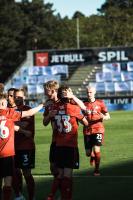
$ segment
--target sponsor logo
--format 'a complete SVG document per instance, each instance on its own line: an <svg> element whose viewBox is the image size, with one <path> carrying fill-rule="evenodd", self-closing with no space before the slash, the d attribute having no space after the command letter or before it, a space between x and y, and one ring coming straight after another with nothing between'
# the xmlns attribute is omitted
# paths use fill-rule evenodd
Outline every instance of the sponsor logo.
<svg viewBox="0 0 133 200"><path fill-rule="evenodd" d="M59 55L52 55L51 59L50 63L51 61L51 65L53 62L53 64L58 63L71 63L80 62L78 63L83 62L86 60L84 59L82 54L78 54L74 53L76 54L67 54L61 55L63 54Z"/></svg>
<svg viewBox="0 0 133 200"><path fill-rule="evenodd" d="M38 66L48 66L49 63L48 58L48 53L47 52L45 53L36 53L35 56L35 65Z"/></svg>
<svg viewBox="0 0 133 200"><path fill-rule="evenodd" d="M98 55L99 59L98 57L98 61L102 62L109 61L114 61L112 60L119 61L128 61L128 57L126 57L125 52L126 51L109 51L105 52L100 52Z"/></svg>

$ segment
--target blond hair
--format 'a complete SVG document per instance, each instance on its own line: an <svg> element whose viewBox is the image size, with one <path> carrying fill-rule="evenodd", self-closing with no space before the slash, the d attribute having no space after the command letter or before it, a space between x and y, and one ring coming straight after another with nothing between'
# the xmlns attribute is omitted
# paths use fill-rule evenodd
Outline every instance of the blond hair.
<svg viewBox="0 0 133 200"><path fill-rule="evenodd" d="M50 89L57 90L58 90L59 86L59 83L58 82L54 80L51 80L47 82L43 85L44 89L49 89L52 90Z"/></svg>

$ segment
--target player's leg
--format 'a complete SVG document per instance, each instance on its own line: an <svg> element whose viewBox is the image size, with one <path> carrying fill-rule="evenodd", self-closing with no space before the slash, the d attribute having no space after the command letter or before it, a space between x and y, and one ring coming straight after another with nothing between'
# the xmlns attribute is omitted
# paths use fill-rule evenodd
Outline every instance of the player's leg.
<svg viewBox="0 0 133 200"><path fill-rule="evenodd" d="M22 169L25 180L27 187L28 196L28 200L34 200L35 196L35 183L34 178L31 172L31 169Z"/></svg>
<svg viewBox="0 0 133 200"><path fill-rule="evenodd" d="M58 175L56 176L54 176L53 181L51 187L51 191L46 200L53 200L56 194L57 190L60 190L61 188L62 179L63 175L63 169L59 169L58 167Z"/></svg>
<svg viewBox="0 0 133 200"><path fill-rule="evenodd" d="M100 166L101 154L100 150L100 146L94 146L95 162L95 166L94 175L100 175L100 168L99 170Z"/></svg>
<svg viewBox="0 0 133 200"><path fill-rule="evenodd" d="M104 136L100 133L93 135L93 142L94 144L93 149L95 156L95 166L94 175L96 176L100 175L100 165L101 157L101 153L100 149L102 148L100 148L102 144L103 137Z"/></svg>
<svg viewBox="0 0 133 200"><path fill-rule="evenodd" d="M2 164L3 162L3 158L0 158L0 200L2 200L2 189L3 175L3 171L2 173L3 168Z"/></svg>
<svg viewBox="0 0 133 200"><path fill-rule="evenodd" d="M52 200L54 198L57 191L60 190L61 181L63 172L63 170L58 168L57 166L57 162L59 162L58 160L60 159L60 155L59 157L61 150L60 152L60 147L59 149L57 148L55 143L52 143L50 147L49 159L50 163L50 167L51 173L53 176L53 181L52 181L50 194L48 195L47 200Z"/></svg>
<svg viewBox="0 0 133 200"><path fill-rule="evenodd" d="M58 190L60 190L61 180L62 180L62 176L63 172L62 174L62 169L58 169L58 175L54 176L53 179L52 186L51 184L51 189L50 193L48 197L51 197L52 200L52 197L53 199L55 195ZM51 198L47 198L47 200L48 200Z"/></svg>
<svg viewBox="0 0 133 200"><path fill-rule="evenodd" d="M23 179L21 169L17 168L14 169L13 179L12 183L16 198L17 197L19 197L22 193L23 183Z"/></svg>
<svg viewBox="0 0 133 200"><path fill-rule="evenodd" d="M90 160L90 165L93 166L95 165L95 154L93 150L91 151Z"/></svg>
<svg viewBox="0 0 133 200"><path fill-rule="evenodd" d="M14 158L11 156L12 157L0 158L0 177L3 178L4 182L3 181L2 196L3 198L1 199L6 200L11 200L12 196L12 182L13 170L14 162Z"/></svg>
<svg viewBox="0 0 133 200"><path fill-rule="evenodd" d="M73 181L72 177L73 169L69 168L64 168L64 175L62 179L61 186L61 200L72 200L72 195Z"/></svg>
<svg viewBox="0 0 133 200"><path fill-rule="evenodd" d="M73 173L73 169L78 169L79 167L79 151L77 147L64 147L64 157L62 158L62 162L64 166L64 174L61 184L61 199L64 200L72 200L73 181L73 176L72 178Z"/></svg>
<svg viewBox="0 0 133 200"><path fill-rule="evenodd" d="M88 157L90 157L90 165L93 166L94 166L95 162L95 155L92 148L92 136L90 135L84 135L84 143L86 155Z"/></svg>
<svg viewBox="0 0 133 200"><path fill-rule="evenodd" d="M88 157L92 156L91 155L92 150L91 139L91 135L84 135L84 145L87 158Z"/></svg>
<svg viewBox="0 0 133 200"><path fill-rule="evenodd" d="M50 169L51 173L55 178L58 174L58 171L56 163L56 143L54 142L52 142L50 146L49 159L50 165Z"/></svg>
<svg viewBox="0 0 133 200"><path fill-rule="evenodd" d="M56 193L60 188L60 184L62 175L62 171L58 169L57 165L56 164L56 152L58 155L56 148L56 143L54 142L52 142L50 146L49 159L50 165L50 169L51 173L53 176L53 181L51 186L51 190L49 196L48 195L47 200L49 200L53 199Z"/></svg>
<svg viewBox="0 0 133 200"><path fill-rule="evenodd" d="M3 193L2 191L3 195L3 200L11 200L12 198L12 176L6 176L5 178L4 176L4 180Z"/></svg>
<svg viewBox="0 0 133 200"><path fill-rule="evenodd" d="M2 177L0 175L0 200L2 200Z"/></svg>
<svg viewBox="0 0 133 200"><path fill-rule="evenodd" d="M34 178L31 171L34 167L35 169L35 149L31 149L33 150L24 150L23 153L24 158L23 162L23 166L22 169L26 184L27 188L28 196L28 200L34 200L35 196L35 183Z"/></svg>
<svg viewBox="0 0 133 200"><path fill-rule="evenodd" d="M23 168L24 159L24 155L22 150L17 150L16 153L14 160L15 160L15 167L13 177L13 187L15 194L15 199L13 200L20 200L18 199L22 200L20 199L24 200L25 199L23 195L22 196L23 190L23 176L21 168Z"/></svg>
<svg viewBox="0 0 133 200"><path fill-rule="evenodd" d="M31 169L35 167L35 149L31 150L21 150L17 151L17 156L15 161L16 161L15 163L16 167L22 170L23 175L25 179L26 185L27 186L28 198L29 200L33 200L35 195L35 184L34 179L31 172ZM22 194L22 188L21 191L19 189L19 196L15 198L17 199L15 200L20 199L25 199ZM20 183L17 185L20 186ZM21 180L20 181L21 183Z"/></svg>

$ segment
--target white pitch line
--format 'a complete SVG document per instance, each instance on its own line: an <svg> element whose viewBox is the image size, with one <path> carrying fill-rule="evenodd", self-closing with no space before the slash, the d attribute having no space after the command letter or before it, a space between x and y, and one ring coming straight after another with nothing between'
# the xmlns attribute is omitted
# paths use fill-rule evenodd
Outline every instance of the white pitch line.
<svg viewBox="0 0 133 200"><path fill-rule="evenodd" d="M89 175L91 176L87 175L89 176L85 175L75 175L72 177L77 178L133 178L133 176L106 176L102 175L104 176L100 175L102 176L97 176ZM32 175L37 178L41 177L44 178L42 177L47 178L51 178L54 176L50 175Z"/></svg>

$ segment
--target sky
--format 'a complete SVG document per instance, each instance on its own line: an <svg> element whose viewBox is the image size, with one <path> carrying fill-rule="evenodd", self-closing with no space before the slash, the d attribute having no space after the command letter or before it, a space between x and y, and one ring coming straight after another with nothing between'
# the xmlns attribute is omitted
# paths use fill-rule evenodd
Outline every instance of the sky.
<svg viewBox="0 0 133 200"><path fill-rule="evenodd" d="M60 13L61 17L69 16L67 17L71 18L72 17L75 12L75 11L79 11L85 15L85 16L89 16L93 14L97 14L97 8L100 8L101 6L105 1L106 0L44 0L45 3L53 3L53 5L52 9L56 10L55 14L58 13Z"/></svg>
<svg viewBox="0 0 133 200"><path fill-rule="evenodd" d="M97 14L97 8L100 8L101 6L105 1L106 0L44 0L45 3L53 3L53 5L52 9L57 11L55 11L55 14L58 13L60 13L61 17L69 16L67 17L72 18L73 14L77 11L79 11L85 15L85 16L89 16L93 14ZM16 2L20 2L22 0L16 0ZM28 0L31 1L33 0Z"/></svg>

